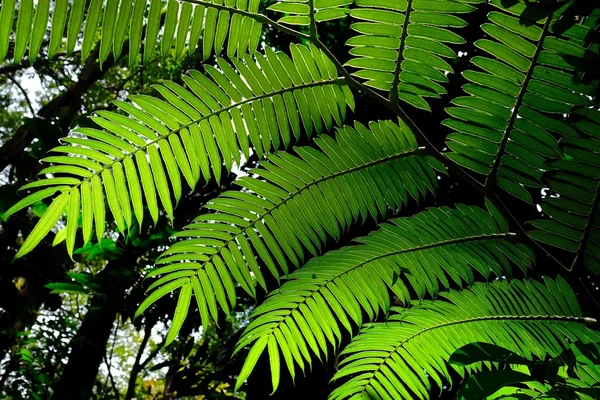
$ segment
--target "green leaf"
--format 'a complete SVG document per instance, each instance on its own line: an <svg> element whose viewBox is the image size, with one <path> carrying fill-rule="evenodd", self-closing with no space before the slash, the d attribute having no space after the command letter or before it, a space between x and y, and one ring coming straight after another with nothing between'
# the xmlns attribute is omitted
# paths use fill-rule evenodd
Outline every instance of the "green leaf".
<svg viewBox="0 0 600 400"><path fill-rule="evenodd" d="M42 217L35 226L23 244L19 249L14 258L17 259L31 251L47 234L58 221L69 201L69 192L64 192L55 198Z"/></svg>
<svg viewBox="0 0 600 400"><path fill-rule="evenodd" d="M134 315L134 319L141 315L145 310L165 295L185 285L189 282L189 278L181 278L172 281L158 288L149 295L140 305L136 311Z"/></svg>
<svg viewBox="0 0 600 400"><path fill-rule="evenodd" d="M179 296L173 319L166 338L164 346L168 346L177 336L183 324L187 315L189 309L192 292L192 285L189 281L181 287Z"/></svg>
<svg viewBox="0 0 600 400"><path fill-rule="evenodd" d="M236 383L235 390L237 391L243 385L250 374L263 351L267 344L269 339L266 337L260 337L256 342L248 354L246 358L243 366L237 378Z"/></svg>

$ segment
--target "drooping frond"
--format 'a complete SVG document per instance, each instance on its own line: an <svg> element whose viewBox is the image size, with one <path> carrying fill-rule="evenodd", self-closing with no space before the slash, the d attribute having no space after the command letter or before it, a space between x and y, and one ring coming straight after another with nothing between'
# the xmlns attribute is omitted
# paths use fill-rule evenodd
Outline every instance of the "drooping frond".
<svg viewBox="0 0 600 400"><path fill-rule="evenodd" d="M328 355L328 341L335 350L341 342L340 325L354 334L352 322L358 326L363 325L363 312L369 321L373 321L380 311L388 313L390 305L389 288L403 304L410 303L411 291L421 298L427 295L436 296L442 288L448 288L452 284L474 283L473 269L484 277L510 275L510 259L524 271L531 266L532 254L525 246L513 243L514 236L501 216L490 214L477 207L458 205L457 209L433 208L411 217L393 219L371 235L356 240L360 245L347 247L310 260L304 267L291 274L291 280L273 292L267 300L252 313L254 319L246 329L238 344L236 351L254 342L250 354L257 355L268 345L270 356L274 352L281 353L293 378L296 364L304 371L304 361L311 365L310 349L319 357ZM256 357L249 357L238 378L238 385L242 384L254 367ZM272 371L275 391L279 378L279 370Z"/></svg>
<svg viewBox="0 0 600 400"><path fill-rule="evenodd" d="M560 278L556 281L546 278L545 285L533 280L515 281L498 280L491 283L479 283L468 289L441 293L443 300L423 301L408 309L401 309L385 323L376 323L365 326L341 354L343 358L334 379L351 378L331 393L330 399L404 399L427 398L432 387L431 380L441 389L444 381L450 380L449 366L445 365L452 352L469 343L480 342L496 344L527 358L551 356L556 356L574 340L597 341L600 335L585 325L591 319L583 318L574 294L565 281ZM451 364L453 369L463 376L470 371L478 370L480 366L463 367Z"/></svg>
<svg viewBox="0 0 600 400"><path fill-rule="evenodd" d="M283 17L279 18L278 22L292 25L309 26L313 17L315 23L333 20L345 17L349 11L347 7L354 2L351 0L283 0L275 3L266 9L285 14ZM313 9L311 17L311 6Z"/></svg>
<svg viewBox="0 0 600 400"><path fill-rule="evenodd" d="M173 52L177 58L186 51L192 53L200 46L205 59L213 53L219 55L224 49L229 57L242 56L248 52L253 53L259 43L262 27L258 13L259 0L148 0L37 0L3 0L0 9L0 62L6 58L10 47L14 45L13 62L18 63L29 49L29 59L35 59L44 41L48 41L48 57L52 57L62 50L71 55L76 46L81 46L81 60L87 59L95 44L99 41L99 58L101 63L112 53L117 59L125 47L128 47L130 65L135 63L144 43L143 63L147 63L159 54L163 57Z"/></svg>
<svg viewBox="0 0 600 400"><path fill-rule="evenodd" d="M25 185L22 190L36 190L7 211L6 217L36 202L60 192L18 252L19 257L31 251L56 223L68 204L67 247L72 253L80 214L82 218L84 244L91 239L93 221L98 239L103 236L106 217L105 199L120 231L124 231L133 225L133 216L141 226L146 205L154 222L159 216L158 199L170 217L182 191L181 174L190 187L194 188L201 176L206 182L213 177L219 182L223 163L228 172L234 161L239 164L241 153L248 157L250 147L261 157L269 151L288 147L302 132L301 124L309 135L332 127L333 123L342 124L348 104L353 107L352 93L339 78L332 63L316 48L292 45L292 59L282 53L276 53L267 48L266 56L258 55L256 61L249 57L234 61L237 72L225 60L219 59L220 70L206 65L207 76L195 70L183 76L187 89L170 81L154 86L164 99L143 95L132 95L129 102L114 102L125 114L100 110L91 120L104 130L92 128L78 128L64 141L68 144L51 150L54 154L42 160L53 164L40 172L45 178Z"/></svg>
<svg viewBox="0 0 600 400"><path fill-rule="evenodd" d="M544 176L544 183L550 188L541 204L542 209L551 219L538 220L530 222L536 229L528 233L536 240L575 254L572 269L579 265L583 266L600 275L600 188L600 142L598 134L600 130L600 111L591 109L580 109L571 116L579 132L588 137L565 137L559 142L564 156L559 160L549 163L549 170Z"/></svg>
<svg viewBox="0 0 600 400"><path fill-rule="evenodd" d="M236 302L234 279L246 292L255 296L255 281L266 289L264 274L258 263L265 265L272 275L279 279L281 271L287 274L291 266L299 267L303 261L305 249L313 255L319 254L328 236L337 239L354 224L370 216L374 218L402 207L410 196L417 201L436 188L436 169L441 167L434 159L419 148L413 135L405 126L400 127L388 121L370 124L370 130L360 124L339 129L335 139L327 136L318 137L315 141L320 150L310 147L295 148L298 157L281 152L273 156L261 168L250 171L257 177L244 177L235 182L244 190L226 192L205 206L216 213L201 215L176 236L185 239L172 245L156 262L161 266L147 276L164 275L149 287L152 292L139 308L140 313L165 294L183 285L200 282L194 292L204 324L208 323L209 313L216 320L219 305L227 314Z"/></svg>
<svg viewBox="0 0 600 400"><path fill-rule="evenodd" d="M486 176L486 186L491 189L496 185L516 197L528 202L533 201L525 187L542 188L541 178L547 160L560 157L557 140L563 137L577 137L577 130L565 117L578 108L591 106L598 82L584 83L581 78L582 72L591 71L600 61L600 54L588 49L588 40L598 40L598 33L584 24L585 20L569 24L576 16L570 13L572 2L532 2L493 0L489 3L497 9L489 13L488 22L482 25L482 30L489 37L475 41L475 46L487 56L477 55L470 61L477 69L465 71L463 75L470 82L462 87L468 96L457 97L451 101L456 106L446 109L451 118L442 123L457 132L448 136L447 144L451 152L446 155L462 166ZM561 4L557 10L555 4Z"/></svg>
<svg viewBox="0 0 600 400"><path fill-rule="evenodd" d="M350 26L358 35L348 40L347 45L351 46L350 54L355 57L345 64L359 70L352 74L365 80L365 84L374 88L388 92L392 101L401 100L418 108L431 110L425 98L438 98L447 92L443 85L448 82L448 74L453 72L453 67L445 60L457 58L457 53L447 45L465 43L464 39L453 30L468 25L459 15L473 11L475 7L470 4L483 3L483 0L450 0L446 1L430 0L400 0L396 1L378 0L356 0L356 8L352 9L350 14L357 21Z"/></svg>

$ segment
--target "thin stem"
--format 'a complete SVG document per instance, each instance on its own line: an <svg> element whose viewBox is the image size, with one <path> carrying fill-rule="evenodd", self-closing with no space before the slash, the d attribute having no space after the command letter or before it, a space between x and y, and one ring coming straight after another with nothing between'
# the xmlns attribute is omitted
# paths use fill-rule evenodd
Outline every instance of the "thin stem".
<svg viewBox="0 0 600 400"><path fill-rule="evenodd" d="M301 32L290 28L274 21L268 17L264 15L221 5L207 1L199 0L181 0L184 2L201 5L219 10L227 11L234 14L239 14L253 19L257 21L273 27L281 31L292 35L297 37L306 39L311 40L311 36Z"/></svg>
<svg viewBox="0 0 600 400"><path fill-rule="evenodd" d="M309 16L310 18L309 33L311 40L318 40L317 26L315 18L315 13L314 0L309 0Z"/></svg>
<svg viewBox="0 0 600 400"><path fill-rule="evenodd" d="M600 200L600 181L596 187L596 191L595 195L590 211L586 221L586 225L583 234L582 238L579 244L575 258L569 270L572 270L582 261L585 249L590 238L592 229L594 224L595 214L597 213Z"/></svg>
<svg viewBox="0 0 600 400"><path fill-rule="evenodd" d="M549 31L550 25L552 19L553 13L548 16L543 28L542 33L537 44L536 50L531 60L531 63L519 92L511 115L506 128L491 170L486 179L484 187L485 186L486 191L491 192L495 189L497 179L497 175L504 152L511 132L517 119L524 97L527 92L528 85L533 76L533 72L537 64L537 61L543 49L544 40Z"/></svg>
<svg viewBox="0 0 600 400"><path fill-rule="evenodd" d="M413 0L408 0L406 11L404 15L404 20L400 42L398 49L398 53L392 86L389 97L391 103L397 103L399 94L398 92L398 88L400 81L399 77L401 70L401 65L403 61L404 54L405 42L408 35L407 31L410 18L410 14L412 10L412 4Z"/></svg>
<svg viewBox="0 0 600 400"><path fill-rule="evenodd" d="M130 374L125 400L131 400L135 394L135 386L138 374L142 370L141 359L151 335L151 331L154 323L149 323L149 321L146 321L146 325L144 331L144 336L140 345L132 368Z"/></svg>
<svg viewBox="0 0 600 400"><path fill-rule="evenodd" d="M20 91L24 97L29 109L32 116L33 117L35 117L36 113L34 109L33 108L32 104L26 91L18 81L17 79L10 75L7 75L8 79L12 81L17 87Z"/></svg>

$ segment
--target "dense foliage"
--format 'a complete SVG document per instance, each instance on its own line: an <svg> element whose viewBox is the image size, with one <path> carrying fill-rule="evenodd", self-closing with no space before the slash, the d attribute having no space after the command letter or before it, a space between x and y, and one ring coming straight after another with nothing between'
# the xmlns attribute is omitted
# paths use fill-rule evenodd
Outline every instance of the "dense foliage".
<svg viewBox="0 0 600 400"><path fill-rule="evenodd" d="M49 392L56 398L103 397L93 387L115 317L130 318L146 330L125 397L133 399L137 374L147 365L140 360L153 325L167 314L165 339L154 349L171 359L163 396L243 396L240 390L268 365L272 390L247 394L261 398L325 364L329 399L426 399L440 395L461 398L595 398L600 375L595 312L583 295L588 286L580 279L600 272L600 114L598 96L600 53L600 7L581 0L292 0L265 5L256 0L74 0L3 0L0 10L0 59L7 59L5 68L36 65L41 59L75 54L99 75L118 62L125 71L156 69L150 80L153 92L128 88L127 97L96 108L54 146L43 148L42 166L22 176L21 196L3 210L7 225L29 208L40 220L10 231L26 238L9 252L19 264L49 246L47 237L77 263L67 280L54 279L45 286L55 293L90 294L89 311L71 341L69 361ZM68 387L81 364L88 365L86 378ZM206 354L195 348L192 332L199 333ZM72 119L64 124L49 123L52 128L69 129ZM103 261L82 272L81 267L99 258ZM93 316L110 324L94 325ZM95 336L95 346L81 344Z"/></svg>

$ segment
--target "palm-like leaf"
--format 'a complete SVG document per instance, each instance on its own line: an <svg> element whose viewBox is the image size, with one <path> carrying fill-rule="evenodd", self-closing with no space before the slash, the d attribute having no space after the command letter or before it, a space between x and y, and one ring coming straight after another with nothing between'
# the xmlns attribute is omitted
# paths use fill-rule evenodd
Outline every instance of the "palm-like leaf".
<svg viewBox="0 0 600 400"><path fill-rule="evenodd" d="M380 0L370 1L357 0L357 8L351 10L351 16L358 21L350 26L358 35L348 40L347 44L351 46L350 54L354 56L346 65L358 69L353 75L365 80L366 85L389 92L391 101L402 100L418 108L430 110L425 98L432 97L437 98L446 93L443 84L448 82L448 74L453 72L453 67L444 59L454 59L458 55L446 44L461 44L465 42L463 38L450 29L465 27L467 23L455 14L472 12L476 8L467 3L481 3L484 1L446 1L428 0L420 1L408 0L392 1Z"/></svg>
<svg viewBox="0 0 600 400"><path fill-rule="evenodd" d="M380 311L388 313L391 302L386 288L391 289L403 304L410 302L411 290L421 299L426 295L436 296L441 288L448 288L451 284L474 283L473 268L486 278L492 273L498 277L510 273L509 258L525 271L531 265L532 255L526 247L511 241L514 237L501 217L492 215L479 208L459 205L457 209L441 208L431 209L411 217L394 219L373 234L357 240L361 245L344 248L310 260L304 267L290 275L292 281L285 283L253 312L254 319L247 328L237 346L237 351L254 341L251 353L268 343L270 355L273 350L270 342L274 339L276 350L281 352L290 372L294 376L296 362L304 371L304 359L311 364L310 348L320 359L321 353L328 357L327 340L335 349L341 342L340 324L353 334L351 320L360 327L363 322L363 311L372 322ZM238 379L238 385L244 381L252 369L256 358L249 358ZM272 371L274 382L279 382L278 370Z"/></svg>
<svg viewBox="0 0 600 400"><path fill-rule="evenodd" d="M352 94L339 78L332 63L316 48L292 45L292 60L284 54L267 50L267 56L258 55L256 62L248 56L243 61L234 61L238 73L224 60L219 59L220 70L206 65L209 78L197 71L191 71L182 77L188 88L169 82L154 86L164 99L142 95L130 96L131 103L119 101L115 104L128 115L103 111L91 119L104 130L77 127L72 135L64 140L68 145L52 149L55 154L43 160L55 164L42 170L39 174L49 176L26 185L21 189L36 190L7 211L5 217L35 202L59 193L32 233L17 253L17 258L32 250L57 222L68 202L71 223L67 223L67 248L72 252L76 234L78 216L82 217L84 244L90 240L94 220L98 240L103 236L106 217L105 199L119 229L123 231L132 226L134 216L141 225L146 204L155 223L159 214L158 198L170 217L182 191L180 172L190 187L194 188L201 175L206 182L213 177L219 182L223 163L229 172L234 161L239 164L241 152L248 157L250 145L261 158L266 152L288 146L302 133L301 124L309 135L344 121L347 104L353 106Z"/></svg>
<svg viewBox="0 0 600 400"><path fill-rule="evenodd" d="M446 361L455 350L471 342L484 342L496 344L527 358L534 356L544 358L546 354L555 357L568 346L570 340L597 341L600 336L586 326L587 318L583 318L574 294L565 281L560 278L556 281L545 278L545 285L535 281L510 281L500 280L490 283L479 283L468 289L440 294L443 300L423 301L408 309L401 309L386 322L367 325L342 352L344 358L334 379L353 377L331 393L330 399L402 399L427 398L433 381L442 389L444 379L449 381L450 375ZM477 364L466 368L451 365L460 375L480 369Z"/></svg>
<svg viewBox="0 0 600 400"><path fill-rule="evenodd" d="M339 130L335 140L327 136L318 137L315 141L320 151L310 147L295 148L299 158L282 153L270 157L270 162L251 172L261 178L243 177L236 182L245 190L227 192L208 203L206 207L217 213L202 215L175 236L186 239L172 245L156 262L163 265L152 272L148 276L165 275L152 284L149 290L155 290L139 308L138 315L164 294L163 288L178 279L199 280L202 289L195 293L204 324L208 323L209 313L216 319L218 305L227 312L234 306L236 298L232 276L247 292L255 296L255 281L266 289L265 280L257 259L279 280L280 272L288 273L291 265L298 268L304 259L304 248L314 255L319 254L328 236L338 239L350 226L370 216L376 218L400 207L411 197L418 200L436 187L435 168L441 167L429 156L424 155L409 130L387 121L371 124L371 130L357 123L356 128L346 127Z"/></svg>
<svg viewBox="0 0 600 400"><path fill-rule="evenodd" d="M447 109L451 117L443 123L457 132L448 136L447 145L452 151L447 156L461 165L487 177L486 186L491 189L496 185L524 201L533 202L525 187L543 188L540 180L547 160L560 157L557 140L562 137L578 137L577 129L563 117L579 107L589 107L596 92L595 83L585 84L581 79L581 72L594 70L592 66L600 62L599 54L587 50L587 41L595 37L594 31L581 22L565 28L565 21L575 17L569 13L571 2L512 2L494 0L489 3L498 9L488 14L488 23L482 25L482 29L489 37L475 42L476 47L491 56L476 56L470 62L479 69L465 71L463 75L470 82L462 87L469 96L458 97L452 100L455 106Z"/></svg>
<svg viewBox="0 0 600 400"><path fill-rule="evenodd" d="M71 2L66 0L39 0L34 4L34 0L4 0L0 11L0 61L4 59L12 42L13 20L17 20L14 30L14 63L20 62L29 48L29 58L33 60L37 55L44 39L49 40L48 56L52 57L59 51L65 49L69 55L74 49L82 32L81 52L83 61L89 55L100 34L99 57L101 63L112 53L117 59L128 39L130 65L135 63L144 42L143 62L147 63L158 53L165 56L173 51L178 58L186 51L192 54L200 44L205 59L213 53L219 54L225 47L228 57L241 56L249 52L253 53L259 43L262 27L258 14L259 0L221 1L199 0L75 0Z"/></svg>
<svg viewBox="0 0 600 400"><path fill-rule="evenodd" d="M559 141L564 154L561 159L548 164L549 171L543 176L549 190L541 205L543 210L551 219L531 221L531 224L537 229L528 233L537 240L575 254L572 266L582 265L596 273L600 273L600 211L598 207L600 200L600 142L597 135L600 130L600 112L592 109L580 109L571 116L575 125L584 137L567 137Z"/></svg>

